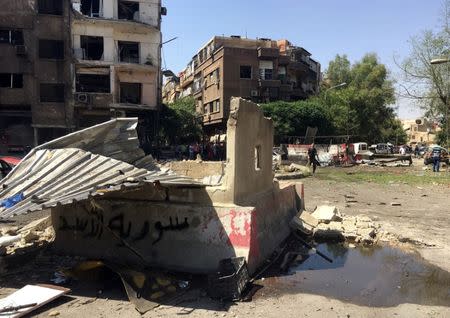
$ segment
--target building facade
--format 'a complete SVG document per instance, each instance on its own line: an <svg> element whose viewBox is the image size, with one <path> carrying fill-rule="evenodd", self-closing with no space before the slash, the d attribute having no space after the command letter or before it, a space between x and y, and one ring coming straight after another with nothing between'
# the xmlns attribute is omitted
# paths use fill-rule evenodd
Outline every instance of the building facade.
<svg viewBox="0 0 450 318"><path fill-rule="evenodd" d="M320 64L311 58L311 54L303 48L294 46L288 40L275 41L268 39L245 39L238 36L226 37L216 36L200 49L187 66L180 74L180 97L191 96L195 98L197 112L202 115L204 128L206 132L211 134L222 133L225 129L230 109L230 99L234 96L241 97L258 103L279 100L289 101L303 99L311 95L318 93L320 77Z"/></svg>
<svg viewBox="0 0 450 318"><path fill-rule="evenodd" d="M414 146L417 144L424 145L429 145L435 143L436 138L436 134L440 131L440 127L435 123L424 118L419 118L412 120L401 120L404 131L405 130L407 137L407 144Z"/></svg>
<svg viewBox="0 0 450 318"><path fill-rule="evenodd" d="M166 13L159 0L18 0L6 2L0 12L0 137L2 142L0 153L39 144L77 129L87 127L108 120L112 117L139 116L147 126L154 126L148 119L160 106L161 15ZM149 132L148 127L140 130L144 139Z"/></svg>

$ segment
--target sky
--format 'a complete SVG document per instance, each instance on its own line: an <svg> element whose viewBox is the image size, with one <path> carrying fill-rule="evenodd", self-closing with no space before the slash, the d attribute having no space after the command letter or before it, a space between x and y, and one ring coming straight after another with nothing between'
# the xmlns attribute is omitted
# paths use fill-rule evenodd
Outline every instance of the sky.
<svg viewBox="0 0 450 318"><path fill-rule="evenodd" d="M224 0L220 1L196 0L192 1L180 0L162 0L168 12L162 19L163 42L176 37L178 38L163 45L163 67L177 73L183 69L200 48L215 35L239 35L250 38L287 39L295 45L303 47L311 53L313 58L321 63L323 72L337 54L346 54L352 63L361 59L365 53L372 52L377 54L381 63L386 64L393 79L399 79L400 70L395 65L394 58L400 61L408 55L410 49L408 41L414 36L427 29L438 29L440 21L441 0L266 0ZM410 100L399 98L396 104L399 118L415 118L421 116L421 111Z"/></svg>

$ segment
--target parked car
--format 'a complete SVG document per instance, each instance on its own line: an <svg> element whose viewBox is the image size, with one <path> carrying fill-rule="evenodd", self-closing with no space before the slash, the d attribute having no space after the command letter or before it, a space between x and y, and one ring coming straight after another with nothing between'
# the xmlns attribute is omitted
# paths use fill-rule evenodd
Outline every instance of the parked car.
<svg viewBox="0 0 450 318"><path fill-rule="evenodd" d="M441 149L441 162L445 162L448 166L450 164L450 160L448 151L444 148L437 145L432 145L428 147L427 147L426 151L424 155L424 164L427 165L433 163L433 158L432 156L433 148L438 147Z"/></svg>
<svg viewBox="0 0 450 318"><path fill-rule="evenodd" d="M372 151L377 154L392 154L393 152L393 145L388 143L379 143L375 145L372 145L368 148Z"/></svg>
<svg viewBox="0 0 450 318"><path fill-rule="evenodd" d="M5 157L0 157L0 179L4 178L21 160L20 158L8 156L3 156Z"/></svg>

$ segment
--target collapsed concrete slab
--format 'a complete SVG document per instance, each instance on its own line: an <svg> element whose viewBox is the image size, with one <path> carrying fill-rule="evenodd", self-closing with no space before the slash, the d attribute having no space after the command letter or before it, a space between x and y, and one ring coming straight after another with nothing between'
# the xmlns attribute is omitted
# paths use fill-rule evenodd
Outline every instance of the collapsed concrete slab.
<svg viewBox="0 0 450 318"><path fill-rule="evenodd" d="M13 207L0 212L0 216L44 208L51 208L52 220L56 235L54 246L62 252L100 258L122 263L133 263L189 272L210 273L216 271L219 261L231 257L246 257L250 274L254 272L289 234L289 221L303 205L303 189L301 184L289 184L281 187L273 179L272 164L273 122L265 117L258 105L238 98L232 98L227 133L227 158L224 167L212 168L214 172L224 169L219 183L213 186L155 168L152 161L135 150L129 151L139 154L131 160L119 149L120 158L129 162L114 159L114 151L107 152L110 156L104 156L105 147L98 145L88 147L81 141L88 136L88 141L94 143L109 134L106 128L101 135L84 131L70 135L70 140L60 140L38 149L25 160L25 166L20 168L4 183L9 190L7 195L0 194L0 200L17 193L14 188L21 190L25 199ZM80 175L76 164L67 159L71 168L63 171L56 159L50 167L37 165L35 156L39 150L50 151L61 151L61 159L69 152L81 151L81 155L88 161L97 156L110 162L114 160L112 165L105 167L95 159L96 166ZM78 181L86 176L100 178L93 183L89 177L75 187L69 187L67 180ZM54 174L52 179L41 175L42 169ZM149 167L144 169L137 165L145 161ZM18 186L20 180L28 180L25 186ZM47 151L42 157L44 163L48 155ZM53 178L62 178L63 184ZM38 171L33 170L34 166L40 166ZM127 125L129 134L133 130ZM38 186L42 179L46 182Z"/></svg>

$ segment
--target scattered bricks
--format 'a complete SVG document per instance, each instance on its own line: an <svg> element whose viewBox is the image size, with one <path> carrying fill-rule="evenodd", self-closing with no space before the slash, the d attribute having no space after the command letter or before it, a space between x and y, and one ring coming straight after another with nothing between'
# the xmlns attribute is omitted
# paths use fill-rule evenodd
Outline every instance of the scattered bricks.
<svg viewBox="0 0 450 318"><path fill-rule="evenodd" d="M313 211L312 216L319 220L319 222L325 223L329 223L332 221L342 221L342 218L340 213L336 206L332 206L324 205L322 206L318 206L314 212Z"/></svg>
<svg viewBox="0 0 450 318"><path fill-rule="evenodd" d="M317 227L319 223L319 220L313 216L312 215L312 214L306 211L304 211L299 214L298 215L299 218L304 222L314 227Z"/></svg>

